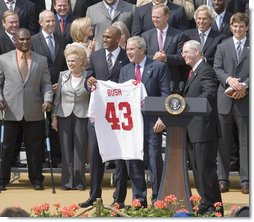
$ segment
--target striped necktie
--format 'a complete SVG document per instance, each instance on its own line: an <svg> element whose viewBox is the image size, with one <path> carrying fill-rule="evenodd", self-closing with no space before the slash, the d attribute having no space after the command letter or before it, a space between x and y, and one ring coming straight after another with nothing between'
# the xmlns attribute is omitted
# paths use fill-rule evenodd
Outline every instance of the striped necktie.
<svg viewBox="0 0 254 222"><path fill-rule="evenodd" d="M112 58L113 54L110 52L107 57L107 60L108 70L110 74L113 66L113 63Z"/></svg>
<svg viewBox="0 0 254 222"><path fill-rule="evenodd" d="M237 56L237 60L239 63L241 56L242 52L241 43L242 45L241 41L238 41L237 44L236 52Z"/></svg>

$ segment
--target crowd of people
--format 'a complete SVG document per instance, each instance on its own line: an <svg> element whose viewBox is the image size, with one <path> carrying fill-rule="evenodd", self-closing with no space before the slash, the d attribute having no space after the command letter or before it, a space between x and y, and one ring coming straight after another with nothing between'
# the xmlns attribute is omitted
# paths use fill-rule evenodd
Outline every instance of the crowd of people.
<svg viewBox="0 0 254 222"><path fill-rule="evenodd" d="M47 165L45 150L45 124L42 112L46 112L51 124L50 135L52 167L62 167L62 177L61 186L63 190L82 190L86 189L85 163L90 165L91 182L89 200L79 203L79 207L90 207L102 194L102 184L105 165L101 156L95 124L88 117L89 97L97 80L109 80L116 83L124 83L133 78L144 84L148 96L166 97L173 91L177 91L180 82L185 82L184 97L206 97L212 109L208 116L193 118L187 127L187 136L188 152L197 190L201 197L200 213L215 212L213 204L221 200L221 193L229 191L230 185L229 176L231 159L238 159L241 190L242 194L249 194L249 42L248 34L249 28L249 0L187 0L183 1L173 0L51 0L0 0L0 80L0 110L5 113L5 135L1 154L0 189L5 191L10 179L11 167L26 167L18 158L22 141L25 145L29 178L35 190L44 190L42 168ZM115 160L116 186L112 204L118 203L121 208L125 206L128 179L131 179L133 198L140 200L142 206L147 207L147 187L144 174L146 167L151 174L152 206L157 199L162 175L163 163L161 146L162 136L165 126L159 116L144 116L144 160ZM169 86L173 80L175 89Z"/></svg>

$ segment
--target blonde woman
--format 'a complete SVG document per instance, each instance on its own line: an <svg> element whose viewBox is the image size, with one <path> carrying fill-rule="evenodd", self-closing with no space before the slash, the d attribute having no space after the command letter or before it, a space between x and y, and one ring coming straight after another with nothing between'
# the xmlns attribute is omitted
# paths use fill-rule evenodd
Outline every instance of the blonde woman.
<svg viewBox="0 0 254 222"><path fill-rule="evenodd" d="M84 87L85 78L87 74L86 70L87 62L87 56L85 48L82 44L76 42L67 45L64 53L68 67L68 70L61 72L60 73L57 90L52 113L52 128L59 132L59 138L62 155L62 172L61 185L63 190L77 189L78 190L84 190L86 186L85 181L85 155L88 143L87 128L87 120L88 122L87 114L89 98L89 93Z"/></svg>
<svg viewBox="0 0 254 222"><path fill-rule="evenodd" d="M88 59L93 51L95 50L95 39L91 40L88 38L91 38L93 35L93 29L91 23L91 19L88 17L81 17L83 18L78 18L73 21L71 25L70 32L71 37L73 41L74 42L83 43L81 44L85 47Z"/></svg>

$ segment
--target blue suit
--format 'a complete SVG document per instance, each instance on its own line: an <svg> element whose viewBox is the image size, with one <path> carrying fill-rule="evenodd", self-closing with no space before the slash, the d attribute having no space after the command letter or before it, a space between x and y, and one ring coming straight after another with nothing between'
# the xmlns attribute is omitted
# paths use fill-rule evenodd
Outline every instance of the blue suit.
<svg viewBox="0 0 254 222"><path fill-rule="evenodd" d="M152 175L152 179L151 183L152 187L152 200L153 204L157 198L161 180L163 166L162 153L161 151L162 135L161 133L154 133L153 127L158 119L158 116L144 116L144 148L145 158L148 162L148 167ZM169 96L169 89L170 73L166 65L162 62L154 61L147 57L145 64L144 70L142 76L142 82L146 89L148 96ZM129 63L122 68L119 77L119 83L125 82L131 79L135 79L135 66L133 63ZM127 170L131 171L134 164L130 164L126 160ZM124 164L124 161L117 161L117 164Z"/></svg>

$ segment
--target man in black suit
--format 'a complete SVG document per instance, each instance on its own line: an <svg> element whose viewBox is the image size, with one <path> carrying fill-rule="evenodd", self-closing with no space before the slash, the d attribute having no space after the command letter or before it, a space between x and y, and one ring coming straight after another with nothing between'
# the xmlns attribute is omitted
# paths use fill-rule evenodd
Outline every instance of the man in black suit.
<svg viewBox="0 0 254 222"><path fill-rule="evenodd" d="M212 29L219 32L224 34L227 37L233 36L232 35L230 28L230 19L232 15L232 13L227 10L225 4L226 4L226 0L214 0L212 1L212 5L215 15L215 19L212 25Z"/></svg>
<svg viewBox="0 0 254 222"><path fill-rule="evenodd" d="M118 82L120 70L125 64L129 63L128 57L126 56L126 52L121 48L118 45L121 38L121 31L117 27L113 26L109 26L103 33L103 48L91 54L87 70L87 78L85 83L85 87L89 90L93 84L96 80L110 80L116 82ZM94 124L89 121L88 125L89 141L91 150L90 153L90 168L91 182L90 195L89 199L84 202L80 203L79 202L79 206L85 208L92 205L96 198L101 198L102 188L102 182L104 173L105 165L102 161L99 151L98 144L95 132ZM118 197L116 197L116 201L120 203L123 198L124 200L126 196L127 184L123 187L116 184L117 188L120 192ZM109 53L112 53L112 69L108 70L107 60Z"/></svg>
<svg viewBox="0 0 254 222"><path fill-rule="evenodd" d="M131 63L128 64L122 68L120 74L119 79L119 83L125 82L131 79L135 79L135 73L138 66L140 66L141 80L145 87L147 92L148 96L157 96L157 97L169 95L169 89L170 73L168 69L167 65L161 62L152 60L145 55L146 44L144 38L137 36L135 36L128 39L126 48L128 57ZM144 158L147 162L149 171L151 172L151 177L152 195L151 199L153 205L157 198L159 189L161 181L163 165L161 145L162 143L162 132L165 128L165 126L158 116L144 116ZM131 164L128 163L128 161L116 161L116 166L119 164L123 165L126 162L127 169L130 174L132 171ZM124 174L127 175L127 172Z"/></svg>
<svg viewBox="0 0 254 222"><path fill-rule="evenodd" d="M188 28L189 24L185 11L183 7L175 4L168 0L152 0L152 2L146 4L136 8L133 19L131 31L131 35L133 36L137 35L141 36L142 33L152 28L154 28L154 25L152 21L152 9L153 5L160 4L160 3L165 4L167 5L170 11L170 16L168 22L169 26L177 29L184 30Z"/></svg>
<svg viewBox="0 0 254 222"><path fill-rule="evenodd" d="M214 68L219 82L218 95L218 109L220 124L222 131L222 136L219 141L218 158L218 175L221 192L227 192L230 186L229 179L229 170L230 156L233 146L233 126L236 124L239 142L240 170L240 186L241 184L243 194L249 194L249 97L248 93L250 81L249 74L249 40L246 35L249 28L249 18L243 13L236 13L231 17L230 24L233 36L225 40L218 47L215 56ZM230 86L235 92L231 94L231 98L225 95L225 90Z"/></svg>
<svg viewBox="0 0 254 222"><path fill-rule="evenodd" d="M188 150L196 187L198 192L201 197L201 201L198 212L202 214L215 212L214 202L222 202L221 196L218 183L217 172L217 155L218 139L220 135L219 124L217 109L217 80L216 75L212 67L203 60L202 52L200 43L194 40L191 40L184 43L182 55L187 65L192 67L189 77L185 86L184 93L184 97L202 97L207 99L212 109L208 116L198 117L200 116L193 117L189 124L187 126L187 138ZM223 215L223 207L221 212Z"/></svg>
<svg viewBox="0 0 254 222"><path fill-rule="evenodd" d="M216 48L219 43L221 43L225 36L216 31L214 31L211 27L214 20L213 14L213 10L209 7L205 5L202 5L195 11L194 16L197 28L184 31L184 35L185 41L191 40L195 40L201 43L202 53L203 51L203 56L209 65L213 66L215 51L216 53ZM202 40L202 35L203 37L203 43Z"/></svg>
<svg viewBox="0 0 254 222"><path fill-rule="evenodd" d="M70 6L68 2L70 0L57 0L53 1L53 6L55 10L55 16L56 26L54 32L64 37L66 41L66 43L72 43L72 39L70 35L70 28L71 24L74 19L70 12Z"/></svg>
<svg viewBox="0 0 254 222"><path fill-rule="evenodd" d="M16 11L19 17L19 26L22 27L27 28L30 32L32 36L38 32L38 22L36 14L35 4L31 2L28 0L16 0L14 4L8 3L5 2L7 1L1 0L0 1L0 19L2 19L3 15L4 12L9 9ZM2 28L2 26L0 23L0 27ZM12 2L8 0L7 2L8 2Z"/></svg>
<svg viewBox="0 0 254 222"><path fill-rule="evenodd" d="M3 15L2 22L3 29L0 30L0 40L1 38L0 45L0 54L2 54L10 51L15 49L15 34L16 32L19 28L19 18L16 12L7 10L8 11L5 11Z"/></svg>
<svg viewBox="0 0 254 222"><path fill-rule="evenodd" d="M171 74L171 80L178 86L179 82L184 79L180 70L181 66L185 64L185 63L181 55L182 48L183 44L183 33L179 30L172 27L168 25L168 21L170 16L170 12L167 6L163 4L158 4L153 6L152 13L152 20L155 27L143 33L142 36L145 39L147 47L147 54L149 58L166 63L167 64Z"/></svg>
<svg viewBox="0 0 254 222"><path fill-rule="evenodd" d="M67 69L67 67L64 55L64 51L66 43L63 37L55 33L54 34L55 24L55 17L53 11L45 10L39 14L39 22L41 27L41 31L32 37L32 50L36 52L41 55L45 56L47 58L48 64L53 90L56 90L58 80L60 71L63 71ZM54 130L50 130L51 145L52 151L51 149L51 153L53 164L53 166L57 166L61 161L61 151L58 138L58 133ZM49 41L50 37L53 44L53 51L54 55L51 54L49 45Z"/></svg>

